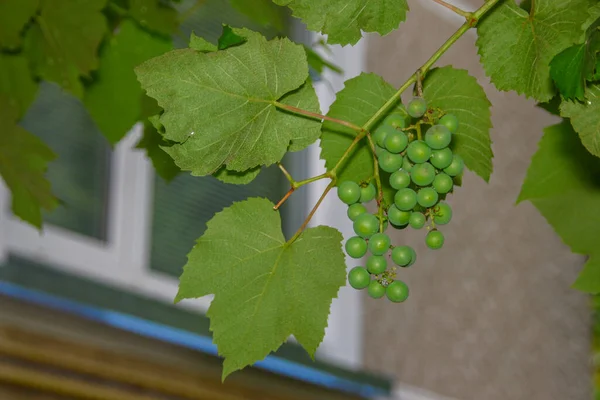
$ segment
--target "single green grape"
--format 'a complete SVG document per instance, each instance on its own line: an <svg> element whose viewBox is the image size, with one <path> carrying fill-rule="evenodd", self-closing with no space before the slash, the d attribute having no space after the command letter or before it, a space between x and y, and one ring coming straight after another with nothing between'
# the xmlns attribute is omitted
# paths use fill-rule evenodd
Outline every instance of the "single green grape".
<svg viewBox="0 0 600 400"><path fill-rule="evenodd" d="M369 238L376 233L379 229L379 221L377 217L369 213L366 213L359 215L353 223L353 227L356 234L365 239Z"/></svg>
<svg viewBox="0 0 600 400"><path fill-rule="evenodd" d="M462 158L457 154L454 154L453 159L450 165L444 169L444 172L452 177L457 176L461 174L464 168L464 162Z"/></svg>
<svg viewBox="0 0 600 400"><path fill-rule="evenodd" d="M409 295L409 291L408 287L404 282L400 281L394 281L387 286L386 291L387 298L391 301L396 303L400 303L406 301Z"/></svg>
<svg viewBox="0 0 600 400"><path fill-rule="evenodd" d="M412 265L416 260L416 252L412 247L408 246L396 246L392 251L391 257L393 262L397 265L401 267L407 267Z"/></svg>
<svg viewBox="0 0 600 400"><path fill-rule="evenodd" d="M416 229L420 229L424 226L426 222L426 218L424 214L420 212L412 212L409 219L409 224L412 228Z"/></svg>
<svg viewBox="0 0 600 400"><path fill-rule="evenodd" d="M410 211L403 211L398 209L395 205L391 205L388 210L388 218L391 223L396 226L404 226L408 224L411 213Z"/></svg>
<svg viewBox="0 0 600 400"><path fill-rule="evenodd" d="M427 235L425 241L426 239L426 244L429 248L434 250L439 249L443 246L444 242L444 237L442 233L440 231L436 230L431 230Z"/></svg>
<svg viewBox="0 0 600 400"><path fill-rule="evenodd" d="M368 248L367 243L363 238L356 236L350 238L346 241L345 248L346 251L349 256L356 259L363 257L366 253Z"/></svg>
<svg viewBox="0 0 600 400"><path fill-rule="evenodd" d="M403 188L405 189L401 189L395 194L394 201L395 204L398 209L404 211L408 211L413 209L417 203L417 193L413 189L407 188Z"/></svg>
<svg viewBox="0 0 600 400"><path fill-rule="evenodd" d="M439 199L439 195L434 189L430 187L426 187L419 190L417 194L417 203L423 207L428 208L433 206L437 203Z"/></svg>
<svg viewBox="0 0 600 400"><path fill-rule="evenodd" d="M373 134L373 139L377 145L383 148L385 147L384 143L387 136L390 133L396 132L396 129L389 125L382 124L377 128Z"/></svg>
<svg viewBox="0 0 600 400"><path fill-rule="evenodd" d="M368 245L370 252L374 255L382 255L386 253L389 249L391 241L388 235L383 233L376 233L370 237Z"/></svg>
<svg viewBox="0 0 600 400"><path fill-rule="evenodd" d="M419 140L415 140L408 145L407 151L407 155L410 160L415 163L424 163L430 159L432 152L431 148L424 142Z"/></svg>
<svg viewBox="0 0 600 400"><path fill-rule="evenodd" d="M416 164L412 169L410 174L413 182L419 186L427 186L431 184L436 176L434 167L429 163L423 163L421 164Z"/></svg>
<svg viewBox="0 0 600 400"><path fill-rule="evenodd" d="M410 160L408 160L408 157L404 157L403 163L401 169L407 172L411 172L411 171L413 167L413 163L410 162Z"/></svg>
<svg viewBox="0 0 600 400"><path fill-rule="evenodd" d="M391 174L389 180L390 186L394 189L398 190L409 186L411 181L411 175L406 171L401 169Z"/></svg>
<svg viewBox="0 0 600 400"><path fill-rule="evenodd" d="M445 194L451 191L453 187L453 180L450 176L445 173L439 173L435 178L432 185L436 192L440 194Z"/></svg>
<svg viewBox="0 0 600 400"><path fill-rule="evenodd" d="M435 125L428 129L425 135L425 141L429 147L435 150L439 150L448 147L452 139L452 135L446 126L442 125Z"/></svg>
<svg viewBox="0 0 600 400"><path fill-rule="evenodd" d="M397 132L390 133L386 136L385 143L385 147L389 152L394 153L399 153L405 150L408 145L408 138L404 132L400 131L395 131Z"/></svg>
<svg viewBox="0 0 600 400"><path fill-rule="evenodd" d="M365 268L361 267L354 267L348 274L348 280L351 286L355 289L361 290L369 286L370 282L370 273Z"/></svg>
<svg viewBox="0 0 600 400"><path fill-rule="evenodd" d="M434 150L429 161L434 167L439 169L443 169L449 166L452 162L453 154L450 148L446 148L439 150Z"/></svg>
<svg viewBox="0 0 600 400"><path fill-rule="evenodd" d="M440 202L433 210L434 214L434 222L439 225L443 225L447 224L451 221L453 213L452 214L452 209L449 204L444 202Z"/></svg>
<svg viewBox="0 0 600 400"><path fill-rule="evenodd" d="M459 123L458 118L453 114L446 114L440 119L438 123L445 126L452 133L456 133L458 129Z"/></svg>
<svg viewBox="0 0 600 400"><path fill-rule="evenodd" d="M403 159L402 155L390 153L389 151L382 151L380 155L378 155L378 159L380 168L385 172L392 173L398 170L402 167L402 163Z"/></svg>
<svg viewBox="0 0 600 400"><path fill-rule="evenodd" d="M407 110L409 115L414 118L419 118L423 116L427 110L427 104L425 99L419 97L415 97L408 103Z"/></svg>
<svg viewBox="0 0 600 400"><path fill-rule="evenodd" d="M348 208L347 215L350 220L355 221L358 216L367 212L367 210L365 206L364 205L359 203L351 204Z"/></svg>
<svg viewBox="0 0 600 400"><path fill-rule="evenodd" d="M386 292L386 290L384 286L376 280L372 280L369 285L368 288L368 292L369 296L375 299L378 299L384 296Z"/></svg>
<svg viewBox="0 0 600 400"><path fill-rule="evenodd" d="M357 183L350 181L345 181L340 184L338 188L338 196L342 202L350 205L355 203L359 200L361 192L359 185Z"/></svg>
<svg viewBox="0 0 600 400"><path fill-rule="evenodd" d="M361 192L359 200L359 202L363 203L367 203L375 199L377 191L375 185L372 184L374 183L370 183L365 187L361 187Z"/></svg>
<svg viewBox="0 0 600 400"><path fill-rule="evenodd" d="M395 128L399 128L401 129L406 127L407 125L407 115L400 112L393 112L384 119L383 124L394 127Z"/></svg>
<svg viewBox="0 0 600 400"><path fill-rule="evenodd" d="M368 272L375 275L380 274L386 271L387 267L387 261L385 257L380 255L371 255L367 260L366 264Z"/></svg>

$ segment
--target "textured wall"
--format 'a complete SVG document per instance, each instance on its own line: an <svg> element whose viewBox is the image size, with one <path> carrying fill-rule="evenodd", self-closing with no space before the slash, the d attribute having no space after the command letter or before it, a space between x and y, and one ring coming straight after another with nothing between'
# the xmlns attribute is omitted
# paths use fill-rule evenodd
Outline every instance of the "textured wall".
<svg viewBox="0 0 600 400"><path fill-rule="evenodd" d="M529 203L514 205L531 156L535 152L544 127L554 122L553 117L534 107L534 103L512 93L501 93L492 88L479 65L473 35L465 36L439 63L469 69L484 87L492 103L494 164L495 170L488 185L469 171L465 176L464 185L449 200L455 211L453 222L443 228L447 241L442 251L427 251L423 243L425 231L397 234L393 242L414 244L419 255L418 263L401 275L411 288L410 301L402 305L366 299L366 338L365 358L368 369L394 374L398 382L420 387L463 400L516 400L533 399L591 400L589 357L590 320L586 297L569 288L583 262L582 258L571 254L545 221ZM411 1L412 14L400 30L384 38L369 36L369 70L380 74L397 87L458 27L421 6L420 1Z"/></svg>

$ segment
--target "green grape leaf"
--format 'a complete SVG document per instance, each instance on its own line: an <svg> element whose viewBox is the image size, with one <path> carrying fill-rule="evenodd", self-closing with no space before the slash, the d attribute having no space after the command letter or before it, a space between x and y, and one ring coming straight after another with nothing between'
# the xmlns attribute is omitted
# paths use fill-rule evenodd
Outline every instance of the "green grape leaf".
<svg viewBox="0 0 600 400"><path fill-rule="evenodd" d="M5 48L14 49L19 47L22 41L21 34L24 27L32 18L35 14L39 5L39 0L4 0L0 2L0 48L5 47Z"/></svg>
<svg viewBox="0 0 600 400"><path fill-rule="evenodd" d="M305 45L305 49L307 56L307 60L309 65L313 70L319 74L322 74L326 68L330 70L339 74L343 74L343 70L338 66L329 62L322 57L315 51L309 47Z"/></svg>
<svg viewBox="0 0 600 400"><path fill-rule="evenodd" d="M50 184L44 176L49 162L56 158L52 150L37 137L17 125L18 111L5 96L0 96L0 123L3 128L0 132L0 174L12 194L12 210L15 215L23 220L40 229L42 225L42 208L49 211L53 210L58 204L58 200L52 193Z"/></svg>
<svg viewBox="0 0 600 400"><path fill-rule="evenodd" d="M596 294L600 293L600 256L594 256L586 262L583 269L572 286L575 289L588 293Z"/></svg>
<svg viewBox="0 0 600 400"><path fill-rule="evenodd" d="M396 91L393 86L386 82L378 75L364 73L345 82L345 87L338 93L335 102L331 105L327 116L351 122L358 126L362 126L393 96ZM333 169L352 142L356 136L356 131L326 120L323 124L322 134L320 143L321 151L320 157L324 160L327 170ZM358 182L367 181L374 177L374 158L366 140L362 140L352 151L346 162L338 172L338 184L347 180ZM388 182L387 175L383 174L382 180L387 204L392 203L388 200L393 196L393 191ZM393 111L407 113L399 101ZM372 133L376 126L371 129Z"/></svg>
<svg viewBox="0 0 600 400"><path fill-rule="evenodd" d="M231 47L243 44L248 40L243 36L235 32L234 29L227 25L226 24L223 28L222 34L218 41L218 50L224 50Z"/></svg>
<svg viewBox="0 0 600 400"><path fill-rule="evenodd" d="M331 44L356 44L362 36L361 31L374 32L385 35L398 28L399 24L405 20L409 7L406 0L273 0L276 4L289 7L293 12L294 16L301 19L307 25L309 30L319 31L328 36L327 41Z"/></svg>
<svg viewBox="0 0 600 400"><path fill-rule="evenodd" d="M561 116L569 118L574 129L578 133L583 144L591 154L600 157L600 85L592 85L586 91L584 102L572 101L563 101L560 108Z"/></svg>
<svg viewBox="0 0 600 400"><path fill-rule="evenodd" d="M345 258L341 246L342 235L335 229L324 226L306 229L292 244L286 242L282 233L279 212L273 210L273 203L264 198L251 198L245 201L238 202L218 213L207 223L207 229L190 253L182 275L176 301L214 294L214 299L207 313L211 320L211 330L220 355L224 357L223 378L233 372L262 359L282 345L290 335L294 336L312 357L323 338L331 303L346 280Z"/></svg>
<svg viewBox="0 0 600 400"><path fill-rule="evenodd" d="M41 0L41 12L37 19L37 23L28 30L25 40L25 51L33 66L35 73L45 80L56 82L67 91L78 97L82 97L83 89L80 79L81 75L85 76L98 67L98 47L107 29L107 22L101 11L106 4L106 0Z"/></svg>
<svg viewBox="0 0 600 400"><path fill-rule="evenodd" d="M133 70L138 65L151 58L164 53L172 49L172 44L170 40L153 35L139 27L132 20L124 20L115 35L102 49L100 57L101 63L94 81L85 92L84 103L90 114L104 135L113 145L120 141L135 123L139 121L142 107L140 101L143 91Z"/></svg>
<svg viewBox="0 0 600 400"><path fill-rule="evenodd" d="M192 32L190 39L189 47L200 52L208 53L213 52L218 50L217 46L209 42L205 39L196 35Z"/></svg>
<svg viewBox="0 0 600 400"><path fill-rule="evenodd" d="M533 3L533 8L530 13L518 6L514 0L503 0L497 7L482 19L478 25L478 36L477 45L485 71L497 88L504 91L513 90L542 102L550 100L555 92L551 77L549 64L555 56L573 44L579 41L583 33L582 26L588 17L583 11L589 8L590 0L572 0L568 1L538 0Z"/></svg>
<svg viewBox="0 0 600 400"><path fill-rule="evenodd" d="M306 111L319 112L319 104L313 88L307 81L308 69L304 49L285 38L280 38L269 41L259 34L245 29L233 29L237 34L247 38L247 42L224 50L206 54L192 49L176 50L148 61L136 68L137 76L148 95L156 99L165 112L159 119L166 129L165 138L178 143L166 149L180 168L198 176L213 174L224 166L231 171L245 171L261 165L270 165L280 160L287 151L297 151L314 142L320 134L320 122L277 109L278 103L295 106L300 103Z"/></svg>
<svg viewBox="0 0 600 400"><path fill-rule="evenodd" d="M152 123L151 119L144 122L144 129L143 136L135 147L139 149L145 150L147 157L150 159L157 174L167 182L169 182L177 176L181 171L175 164L173 160L161 147L169 146L169 144L163 137L156 126Z"/></svg>
<svg viewBox="0 0 600 400"><path fill-rule="evenodd" d="M32 78L27 59L21 55L12 55L0 53L0 95L6 96L13 107L15 107L17 112L17 119L21 118L34 100L38 89L38 85Z"/></svg>
<svg viewBox="0 0 600 400"><path fill-rule="evenodd" d="M282 11L283 9L277 6L270 0L254 0L250 1L246 0L229 0L233 7L243 14L249 17L253 21L262 26L266 27L271 26L280 32L284 32L286 24L285 15Z"/></svg>
<svg viewBox="0 0 600 400"><path fill-rule="evenodd" d="M574 253L590 255L591 259L585 270L585 274L577 283L576 288L586 288L585 276L590 276L588 268L597 268L597 260L600 256L600 214L595 211L600 203L600 159L593 156L583 147L568 120L559 124L546 128L538 150L533 157L517 202L528 200L535 206ZM593 291L598 292L600 288L596 287Z"/></svg>
<svg viewBox="0 0 600 400"><path fill-rule="evenodd" d="M179 24L178 15L177 11L163 1L159 0L129 0L129 14L143 27L166 36L170 36L177 32Z"/></svg>
<svg viewBox="0 0 600 400"><path fill-rule="evenodd" d="M467 70L455 69L449 66L435 69L429 72L424 82L423 95L429 106L439 108L446 112L456 115L459 121L458 131L453 135L451 146L453 151L460 155L464 160L466 166L488 182L493 169L492 161L493 155L491 145L490 130L492 126L490 109L491 105L484 91L475 78L469 75Z"/></svg>

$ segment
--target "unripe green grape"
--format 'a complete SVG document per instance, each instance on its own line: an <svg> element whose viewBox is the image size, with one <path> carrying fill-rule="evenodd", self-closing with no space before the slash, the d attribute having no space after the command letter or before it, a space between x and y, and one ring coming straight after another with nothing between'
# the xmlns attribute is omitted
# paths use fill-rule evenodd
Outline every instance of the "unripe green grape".
<svg viewBox="0 0 600 400"><path fill-rule="evenodd" d="M401 169L407 172L411 172L413 165L408 158L409 157L404 157L403 163Z"/></svg>
<svg viewBox="0 0 600 400"><path fill-rule="evenodd" d="M440 150L434 150L429 161L434 167L439 169L443 169L449 166L452 162L453 158L453 154L450 148L445 148Z"/></svg>
<svg viewBox="0 0 600 400"><path fill-rule="evenodd" d="M433 217L436 224L440 225L444 225L450 222L453 214L450 205L444 202L441 202L433 209L434 215Z"/></svg>
<svg viewBox="0 0 600 400"><path fill-rule="evenodd" d="M458 129L459 123L458 118L453 114L446 114L440 119L438 123L445 126L452 133L456 133Z"/></svg>
<svg viewBox="0 0 600 400"><path fill-rule="evenodd" d="M407 109L409 115L414 118L418 118L422 117L425 113L427 109L427 105L426 101L422 98L418 97L414 97L408 104Z"/></svg>
<svg viewBox="0 0 600 400"><path fill-rule="evenodd" d="M373 134L373 139L377 145L383 148L385 147L384 143L387 136L390 133L396 132L396 129L389 125L380 125L375 131Z"/></svg>
<svg viewBox="0 0 600 400"><path fill-rule="evenodd" d="M416 253L412 247L408 246L398 246L393 249L391 256L393 262L397 265L401 267L407 267L413 264L416 260Z"/></svg>
<svg viewBox="0 0 600 400"><path fill-rule="evenodd" d="M402 163L403 159L402 155L390 153L389 151L382 151L380 155L378 155L378 160L380 168L385 172L392 173L398 170L402 167Z"/></svg>
<svg viewBox="0 0 600 400"><path fill-rule="evenodd" d="M398 190L410 186L411 178L409 173L403 170L399 170L391 174L389 180L390 186L394 189Z"/></svg>
<svg viewBox="0 0 600 400"><path fill-rule="evenodd" d="M356 234L363 238L369 238L376 233L379 229L379 221L377 217L369 213L365 213L358 216L354 222L353 227Z"/></svg>
<svg viewBox="0 0 600 400"><path fill-rule="evenodd" d="M372 236L369 240L368 246L370 251L373 255L382 255L386 253L389 249L391 241L388 235L383 233L377 233Z"/></svg>
<svg viewBox="0 0 600 400"><path fill-rule="evenodd" d="M354 204L359 200L361 192L359 185L357 183L350 181L345 181L340 184L338 188L338 196L343 203L350 204Z"/></svg>
<svg viewBox="0 0 600 400"><path fill-rule="evenodd" d="M407 151L407 155L409 159L415 163L424 163L430 159L432 152L431 148L424 142L419 140L415 140L408 145Z"/></svg>
<svg viewBox="0 0 600 400"><path fill-rule="evenodd" d="M403 226L408 224L411 213L410 211L403 211L398 209L395 205L391 205L388 210L388 218L391 223L396 226Z"/></svg>
<svg viewBox="0 0 600 400"><path fill-rule="evenodd" d="M386 117L383 122L383 124L394 127L395 128L399 128L401 129L406 127L407 125L407 115L403 113L399 112L394 112Z"/></svg>
<svg viewBox="0 0 600 400"><path fill-rule="evenodd" d="M464 162L462 158L457 154L454 154L452 162L449 166L444 169L444 172L452 177L457 176L461 174L464 168Z"/></svg>
<svg viewBox="0 0 600 400"><path fill-rule="evenodd" d="M439 173L435 178L432 185L436 192L440 194L445 194L451 191L453 187L453 178L448 175L444 173Z"/></svg>
<svg viewBox="0 0 600 400"><path fill-rule="evenodd" d="M368 248L367 243L362 237L354 236L347 240L345 245L345 249L348 255L353 258L357 259L363 257L366 253Z"/></svg>
<svg viewBox="0 0 600 400"><path fill-rule="evenodd" d="M354 267L348 274L348 280L351 286L356 289L360 290L365 288L369 286L370 282L370 275L366 268L360 267Z"/></svg>
<svg viewBox="0 0 600 400"><path fill-rule="evenodd" d="M420 164L417 164L412 168L411 173L411 178L414 183L420 186L427 186L431 184L436 176L434 167L428 163L424 163Z"/></svg>
<svg viewBox="0 0 600 400"><path fill-rule="evenodd" d="M347 215L350 220L355 221L358 216L367 212L367 210L365 206L364 205L359 203L351 204L348 208Z"/></svg>
<svg viewBox="0 0 600 400"><path fill-rule="evenodd" d="M409 224L412 228L416 229L420 229L424 226L426 222L426 218L424 214L420 212L412 212L409 219Z"/></svg>
<svg viewBox="0 0 600 400"><path fill-rule="evenodd" d="M376 280L372 280L369 285L368 288L368 292L369 296L375 299L378 299L384 296L386 292L386 290L384 286Z"/></svg>
<svg viewBox="0 0 600 400"><path fill-rule="evenodd" d="M399 153L405 150L408 145L408 138L404 132L400 131L395 131L397 132L390 133L386 136L385 143L385 147L389 152L394 153Z"/></svg>
<svg viewBox="0 0 600 400"><path fill-rule="evenodd" d="M361 187L361 192L359 200L362 203L367 203L371 201L375 198L377 191L375 186L371 183L370 183L365 187Z"/></svg>
<svg viewBox="0 0 600 400"><path fill-rule="evenodd" d="M426 245L431 249L435 249L433 250L439 249L443 246L444 242L444 237L442 233L440 231L436 230L431 230L427 235L425 241L426 239Z"/></svg>
<svg viewBox="0 0 600 400"><path fill-rule="evenodd" d="M429 187L425 188L421 188L417 194L417 203L423 207L428 208L433 206L437 203L439 199L439 194L432 188Z"/></svg>
<svg viewBox="0 0 600 400"><path fill-rule="evenodd" d="M450 131L443 125L435 125L428 129L425 135L425 141L429 147L435 150L439 150L448 147L452 139L452 135Z"/></svg>
<svg viewBox="0 0 600 400"><path fill-rule="evenodd" d="M408 211L413 209L417 203L417 193L413 190L409 188L400 189L395 195L394 200L395 205L398 209L404 211Z"/></svg>
<svg viewBox="0 0 600 400"><path fill-rule="evenodd" d="M404 282L400 281L394 281L387 286L386 291L387 298L391 301L397 303L405 302L409 295L409 291L408 287Z"/></svg>
<svg viewBox="0 0 600 400"><path fill-rule="evenodd" d="M375 275L380 274L386 271L387 267L387 262L386 258L380 255L373 255L368 258L366 264L368 272Z"/></svg>

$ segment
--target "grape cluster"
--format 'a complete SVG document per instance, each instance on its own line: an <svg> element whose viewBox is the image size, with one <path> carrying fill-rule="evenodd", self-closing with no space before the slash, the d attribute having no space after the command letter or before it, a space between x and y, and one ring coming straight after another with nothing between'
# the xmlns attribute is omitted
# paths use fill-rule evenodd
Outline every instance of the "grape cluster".
<svg viewBox="0 0 600 400"><path fill-rule="evenodd" d="M444 237L437 227L449 223L452 217L452 209L444 200L453 190L455 179L461 176L464 168L463 159L449 148L453 134L458 130L458 118L437 109L428 109L425 99L416 96L408 105L406 111L410 118L403 113L394 113L388 116L373 133L372 137L380 169L389 173L389 185L396 191L392 205L386 205L377 196L377 190L373 182L356 183L348 180L339 185L338 196L348 207L347 215L353 222L353 228L356 235L348 240L345 245L346 253L353 258L361 258L369 253L365 267L355 267L349 272L348 279L351 286L356 289L367 289L369 295L374 298L386 296L393 302L403 302L408 298L409 290L405 283L396 279L397 267L409 267L415 263L417 256L415 250L409 246L393 246L389 237L385 232L389 225L400 230L409 226L418 230L430 222L424 243L431 249L440 249L444 243ZM370 214L364 204L376 200L383 213ZM388 255L393 263L393 267L388 267Z"/></svg>

